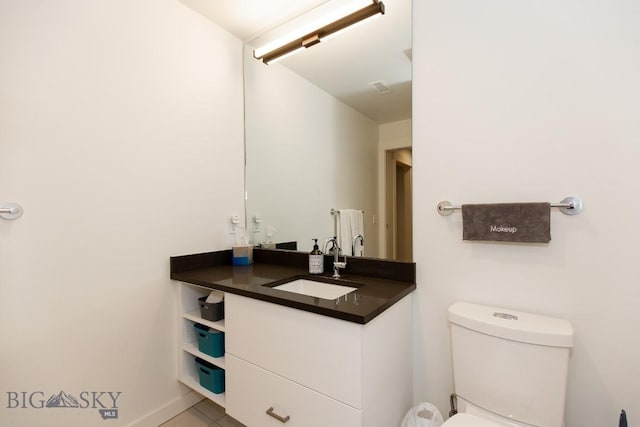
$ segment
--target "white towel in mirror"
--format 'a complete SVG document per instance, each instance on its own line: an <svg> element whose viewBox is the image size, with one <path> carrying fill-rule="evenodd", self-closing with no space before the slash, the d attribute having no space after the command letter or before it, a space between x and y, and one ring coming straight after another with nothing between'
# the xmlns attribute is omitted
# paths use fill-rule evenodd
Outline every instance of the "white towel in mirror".
<svg viewBox="0 0 640 427"><path fill-rule="evenodd" d="M353 237L358 234L362 235L364 238L364 226L363 211L354 209L338 209L337 225L336 229L338 242L343 255L353 256L352 244L353 242Z"/></svg>

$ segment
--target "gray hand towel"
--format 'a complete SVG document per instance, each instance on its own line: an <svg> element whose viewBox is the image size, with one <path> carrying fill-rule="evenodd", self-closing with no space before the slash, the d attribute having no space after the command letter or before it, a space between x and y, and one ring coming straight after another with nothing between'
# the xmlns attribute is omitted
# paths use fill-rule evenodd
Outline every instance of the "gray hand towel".
<svg viewBox="0 0 640 427"><path fill-rule="evenodd" d="M551 240L550 225L550 203L504 203L502 204L468 204L462 205L463 230L463 240L501 241L547 243Z"/></svg>

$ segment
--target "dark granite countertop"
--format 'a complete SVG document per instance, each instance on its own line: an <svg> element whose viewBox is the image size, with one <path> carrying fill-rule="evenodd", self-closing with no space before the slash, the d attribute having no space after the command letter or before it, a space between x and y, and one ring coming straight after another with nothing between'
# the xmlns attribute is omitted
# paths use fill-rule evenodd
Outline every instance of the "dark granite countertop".
<svg viewBox="0 0 640 427"><path fill-rule="evenodd" d="M171 278L180 281L315 313L361 324L367 323L415 289L415 264L411 263L362 258L348 258L347 268L339 281L343 285L357 287L357 290L334 300L328 300L271 288L297 278L307 278L333 283L330 272L323 275L309 275L307 269L308 255L300 252L276 250L254 249L254 263L248 266L231 266L231 251L223 251L175 257L171 257ZM331 271L332 258L325 256L325 272Z"/></svg>

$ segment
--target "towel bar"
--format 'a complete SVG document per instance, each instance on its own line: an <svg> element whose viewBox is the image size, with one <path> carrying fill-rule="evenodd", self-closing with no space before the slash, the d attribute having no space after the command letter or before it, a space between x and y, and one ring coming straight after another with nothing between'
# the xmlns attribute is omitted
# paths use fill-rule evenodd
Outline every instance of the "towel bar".
<svg viewBox="0 0 640 427"><path fill-rule="evenodd" d="M583 203L579 198L573 197L567 197L558 203L551 203L549 207L556 208L560 208L561 212L567 215L576 215L582 212L583 207ZM438 203L437 208L438 213L443 216L447 216L451 214L455 210L459 210L463 207L453 205L448 201L442 201Z"/></svg>
<svg viewBox="0 0 640 427"><path fill-rule="evenodd" d="M331 215L335 215L340 213L338 209L331 208L330 213ZM360 211L364 213L363 209L362 211L361 209Z"/></svg>

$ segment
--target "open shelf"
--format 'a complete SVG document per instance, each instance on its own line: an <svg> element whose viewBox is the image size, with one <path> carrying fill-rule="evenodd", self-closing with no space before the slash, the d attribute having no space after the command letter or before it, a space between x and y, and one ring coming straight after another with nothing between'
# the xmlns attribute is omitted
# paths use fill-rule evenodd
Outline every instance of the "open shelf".
<svg viewBox="0 0 640 427"><path fill-rule="evenodd" d="M194 310L187 312L183 313L183 318L209 327L217 330L221 332L225 332L225 324L224 319L217 321L212 321L204 319L201 317L199 308L198 310Z"/></svg>
<svg viewBox="0 0 640 427"><path fill-rule="evenodd" d="M185 344L182 346L182 350L189 353L194 356L200 358L209 362L210 363L223 369L225 369L225 357L223 356L215 358L199 351L197 347L191 344Z"/></svg>
<svg viewBox="0 0 640 427"><path fill-rule="evenodd" d="M224 408L225 406L225 393L216 394L201 386L198 381L191 378L178 378L184 384L210 400Z"/></svg>
<svg viewBox="0 0 640 427"><path fill-rule="evenodd" d="M184 283L179 283L179 320L181 324L179 328L179 363L178 380L184 384L220 406L225 407L225 393L216 394L200 385L198 370L195 363L195 358L200 358L220 368L225 370L225 356L215 358L199 351L197 337L194 326L195 322L221 332L225 333L225 323L224 319L217 321L206 320L201 317L199 298L209 295L211 289Z"/></svg>
<svg viewBox="0 0 640 427"><path fill-rule="evenodd" d="M216 365L219 366L221 358L213 358L200 352L194 347L187 344L181 350L181 355L180 359L181 363L181 369L179 373L178 380L214 402L223 407L225 407L225 400L224 393L216 394L200 385L200 380L197 367L194 358L199 357L213 363L217 360Z"/></svg>

